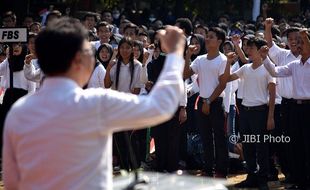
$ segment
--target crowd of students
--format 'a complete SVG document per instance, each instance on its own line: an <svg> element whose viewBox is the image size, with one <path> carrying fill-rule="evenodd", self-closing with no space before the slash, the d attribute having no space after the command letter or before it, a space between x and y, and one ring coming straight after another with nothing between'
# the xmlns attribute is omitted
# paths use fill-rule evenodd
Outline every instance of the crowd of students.
<svg viewBox="0 0 310 190"><path fill-rule="evenodd" d="M230 162L231 157L237 157L241 162L245 161L246 180L236 185L237 188L253 187L268 189L267 182L278 180L279 168L285 176L285 182L292 185L288 188L296 189L309 188L310 144L310 120L308 116L310 109L310 43L307 29L300 23L288 23L283 20L276 21L270 17L255 24L242 21L231 24L225 15L217 25L211 26L200 24L193 26L189 18L177 18L174 25L183 30L186 40L183 56L185 63L183 74L185 91L179 98L178 109L170 120L149 129L140 129L114 133L113 138L113 167L132 170L149 162L149 135L155 139L155 163L151 169L162 172L173 172L181 168L180 163L185 162L185 169L201 169L204 176L226 178L235 165ZM117 26L113 21L112 12L103 10L100 20L97 13L88 12L80 21L88 31L88 39L92 46L92 50L85 50L85 54L92 54L96 61L90 77L84 88L110 88L116 91L130 93L141 96L151 93L161 74L167 58L167 53L159 40L158 31L167 27L158 19L148 26L136 25L126 18L122 18ZM24 95L39 92L46 77L39 65L36 52L35 41L39 33L62 16L60 11L54 10L47 15L45 26L37 22L28 23L29 39L27 44L15 43L6 46L2 44L0 69L1 85L5 90L1 110L1 133L7 113L15 101ZM16 15L10 11L3 15L3 27L16 27ZM126 138L129 138L138 166L132 162ZM278 138L283 136L289 137L289 142L279 141L275 142L267 141L265 137ZM63 57L54 54L55 69L58 66L57 60ZM73 53L74 49L66 49L66 54ZM195 147L200 150L189 150L188 147ZM68 41L66 45L76 45L72 42ZM163 102L156 102L156 104L163 106ZM199 137L194 142L192 137ZM203 155L203 159L197 158Z"/></svg>

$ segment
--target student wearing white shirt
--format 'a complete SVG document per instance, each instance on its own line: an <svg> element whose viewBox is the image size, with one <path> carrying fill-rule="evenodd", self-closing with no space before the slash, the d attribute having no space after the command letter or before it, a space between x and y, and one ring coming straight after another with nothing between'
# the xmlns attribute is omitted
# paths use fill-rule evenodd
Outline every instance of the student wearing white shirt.
<svg viewBox="0 0 310 190"><path fill-rule="evenodd" d="M140 78L141 70L142 66L140 62L134 59L133 47L133 40L125 37L121 40L119 44L118 49L117 59L112 61L108 66L106 71L106 75L104 81L106 88L111 88L118 91L136 94L138 95L141 89L144 85L141 83ZM134 169L132 164L130 160L128 149L125 142L125 133L133 134L132 131L126 131L117 133L113 135L115 146L113 146L117 148L118 157L119 163L122 169L128 169L126 170ZM134 146L132 147L138 152L140 151ZM135 137L131 138L135 140ZM133 135L136 136L136 134Z"/></svg>
<svg viewBox="0 0 310 190"><path fill-rule="evenodd" d="M282 66L276 66L272 63L268 57L264 61L264 65L271 75L277 77L292 77L292 102L294 105L292 108L291 116L292 118L290 122L291 127L295 127L290 137L290 142L292 145L292 149L291 154L294 155L292 175L295 177L295 184L293 188L298 189L306 188L307 184L307 176L309 176L309 171L308 167L310 162L310 129L309 131L310 121L309 113L310 107L310 45L309 36L306 30L302 30L297 40L297 49L301 56L301 60L293 61L286 65Z"/></svg>
<svg viewBox="0 0 310 190"><path fill-rule="evenodd" d="M225 111L227 114L227 136L229 137L232 135L237 136L238 132L235 127L236 106L236 98L235 93L238 88L238 80L230 82L228 82L224 91L225 93L224 101ZM235 51L234 44L230 41L226 41L223 46L223 50L224 54L227 54ZM232 73L239 69L239 64L236 59L232 62L231 71ZM229 151L234 153L235 148L235 144L232 142L228 141L228 147Z"/></svg>
<svg viewBox="0 0 310 190"><path fill-rule="evenodd" d="M98 49L97 51L96 49L96 57L97 59L104 67L106 69L110 62L112 58L113 53L113 49L111 45L107 43L103 43L105 44L100 45Z"/></svg>
<svg viewBox="0 0 310 190"><path fill-rule="evenodd" d="M189 61L186 61L186 65L184 71L184 78L186 79L194 74L198 74L198 79L200 91L200 98L198 102L197 119L197 126L200 131L204 147L206 158L205 172L207 176L213 176L213 172L214 160L215 162L215 172L216 177L221 177L225 178L227 174L228 162L228 154L226 134L224 124L224 115L223 104L224 90L226 86L227 78L229 75L229 68L225 70L227 61L226 56L219 51L220 47L225 42L225 32L221 29L216 27L209 30L206 40L206 44L208 52L207 54L199 56L195 59L191 65L189 65ZM214 152L213 136L214 132L215 150Z"/></svg>
<svg viewBox="0 0 310 190"><path fill-rule="evenodd" d="M159 34L164 47L168 54L165 66L159 79L152 92L146 96L138 96L100 88L84 90L80 88L86 84L93 70L95 62L91 47L86 39L88 34L84 27L74 19L68 18L62 18L53 22L40 33L36 41L36 50L41 68L47 76L39 92L23 98L15 104L9 113L5 124L3 170L3 181L6 189L32 189L39 188L43 190L52 189L62 189L66 190L73 189L112 189L112 133L117 131L142 128L146 126L155 125L170 119L177 107L183 89L182 74L184 63L182 56L184 51L184 38L182 31L174 27L169 27ZM56 56L49 52L55 52Z"/></svg>
<svg viewBox="0 0 310 190"><path fill-rule="evenodd" d="M274 129L274 116L275 94L275 79L271 77L271 76L262 64L262 58L259 51L267 42L261 38L249 39L247 43L249 49L248 54L253 63L244 65L230 76L229 81L232 81L241 78L244 80L243 93L242 107L240 111L240 130L243 148L244 157L247 164L247 170L248 176L245 180L235 185L235 187L242 188L251 188L258 187L261 189L268 189L267 180L269 169L268 142L264 142L263 136L269 133L267 131ZM251 142L247 139L248 135L255 135L257 141ZM230 56L228 61L232 61L231 56ZM257 163L259 166L259 170L257 170ZM267 99L269 94L269 100Z"/></svg>
<svg viewBox="0 0 310 190"><path fill-rule="evenodd" d="M29 53L25 58L24 72L25 78L31 81L36 82L36 91L40 86L44 75L39 67L38 62L35 51L35 40L37 36L37 34L35 33L30 33L28 37L28 47Z"/></svg>
<svg viewBox="0 0 310 190"><path fill-rule="evenodd" d="M14 43L10 45L9 54L8 58L3 61L0 65L0 76L2 76L2 83L5 90L4 97L3 95L3 100L0 112L0 127L1 151L2 149L2 135L4 123L8 112L13 104L20 98L28 93L35 92L35 83L27 80L24 75L23 69L24 61L27 51L26 45L19 43Z"/></svg>
<svg viewBox="0 0 310 190"><path fill-rule="evenodd" d="M297 42L299 34L300 29L294 27L286 29L286 36L288 40L288 45L289 49L285 49L281 48L274 43L272 38L272 34L271 30L274 23L273 18L267 18L265 21L265 38L267 41L269 49L268 55L275 65L279 66L283 66L293 61L300 60L301 56L297 48ZM292 102L293 94L292 95L293 87L292 77L287 77L283 78L278 78L276 88L278 94L282 97L281 108L281 123L280 127L283 133L289 136L294 132L294 126L289 126L290 120L290 116L292 109L294 105ZM280 155L279 160L281 166L281 170L284 174L287 182L293 182L297 177L291 175L293 167L293 161L294 157L291 153L292 149L291 143L283 144L285 150L284 155Z"/></svg>

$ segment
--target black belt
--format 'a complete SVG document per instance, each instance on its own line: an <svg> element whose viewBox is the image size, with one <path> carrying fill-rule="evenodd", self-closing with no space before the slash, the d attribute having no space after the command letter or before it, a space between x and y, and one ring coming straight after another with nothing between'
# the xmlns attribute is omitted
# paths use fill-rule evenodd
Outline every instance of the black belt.
<svg viewBox="0 0 310 190"><path fill-rule="evenodd" d="M267 109L267 105L253 106L246 106L242 105L242 109L246 111L259 111L266 110Z"/></svg>
<svg viewBox="0 0 310 190"><path fill-rule="evenodd" d="M290 99L282 97L282 102L280 103L293 103L294 101L294 99L290 98Z"/></svg>
<svg viewBox="0 0 310 190"><path fill-rule="evenodd" d="M219 102L223 102L223 97L218 97L212 101L212 103ZM200 96L199 99L199 101L203 101L201 100L206 99Z"/></svg>
<svg viewBox="0 0 310 190"><path fill-rule="evenodd" d="M310 104L310 100L294 100L296 99L292 100L294 102L292 103L299 104Z"/></svg>

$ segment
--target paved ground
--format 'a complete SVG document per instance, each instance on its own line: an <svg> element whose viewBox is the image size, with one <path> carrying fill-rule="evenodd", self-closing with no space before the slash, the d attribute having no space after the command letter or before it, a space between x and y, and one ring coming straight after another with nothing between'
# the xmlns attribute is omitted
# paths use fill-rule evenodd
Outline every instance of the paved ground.
<svg viewBox="0 0 310 190"><path fill-rule="evenodd" d="M232 184L232 185L237 183L245 179L246 178L246 174L240 174L236 175L230 175L228 179L229 183ZM283 190L285 189L283 185L282 186L280 182L269 182L268 184L270 188L270 190ZM0 181L0 190L4 190L2 181ZM282 180L283 180L284 176L283 175L279 175L279 179ZM231 190L236 190L236 188L230 187L228 188ZM241 189L244 190L251 190L249 189Z"/></svg>

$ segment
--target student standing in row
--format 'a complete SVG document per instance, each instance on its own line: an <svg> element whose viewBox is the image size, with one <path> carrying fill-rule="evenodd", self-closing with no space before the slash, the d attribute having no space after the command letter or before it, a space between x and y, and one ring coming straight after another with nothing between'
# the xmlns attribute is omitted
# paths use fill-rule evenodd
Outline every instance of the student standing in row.
<svg viewBox="0 0 310 190"><path fill-rule="evenodd" d="M197 114L197 125L201 134L205 152L206 160L206 166L205 171L207 176L213 176L213 167L215 162L215 173L216 177L226 177L228 168L228 154L226 134L224 123L223 99L224 95L223 91L226 87L227 77L224 73L227 61L226 56L220 52L220 48L225 40L225 32L221 29L216 27L214 28L210 28L206 40L206 44L208 52L207 54L197 57L190 66L187 60L184 72L184 78L187 79L195 73L198 74L199 87L200 91ZM214 151L213 137L214 133L215 150ZM229 75L229 69L227 72Z"/></svg>
<svg viewBox="0 0 310 190"><path fill-rule="evenodd" d="M292 95L293 99L292 102L293 106L292 107L291 118L289 125L294 128L293 132L291 133L290 142L292 146L292 150L291 154L294 155L293 162L293 166L292 174L295 178L295 184L290 188L295 189L305 189L309 184L307 185L309 174L310 152L310 118L309 116L310 104L310 45L309 36L306 30L302 30L297 38L296 44L297 46L296 48L301 56L301 59L289 63L283 66L275 66L265 55L264 65L271 75L277 77L292 77Z"/></svg>
<svg viewBox="0 0 310 190"><path fill-rule="evenodd" d="M269 169L268 142L264 142L263 136L269 133L267 131L274 129L274 117L275 95L275 80L264 67L262 63L262 58L259 51L267 42L261 38L253 38L248 40L247 44L248 48L248 54L253 63L244 65L230 76L229 81L235 80L239 78L243 79L243 96L240 117L240 130L243 148L244 157L247 164L247 179L235 185L235 187L242 188L250 188L259 187L260 190L268 189L267 180ZM254 142L249 141L248 137L253 134L256 138ZM233 60L230 55L228 62L232 62ZM257 170L257 163L259 166L259 170Z"/></svg>
<svg viewBox="0 0 310 190"><path fill-rule="evenodd" d="M285 49L281 48L274 43L272 38L273 38L271 30L274 23L273 18L267 18L265 21L265 38L267 41L269 49L268 55L275 65L280 66L284 66L293 61L300 60L301 56L297 48L297 42L299 34L300 28L288 28L286 31L286 36L288 40L288 45L289 49ZM293 93L293 86L292 77L279 78L277 79L278 85L276 86L278 94L282 97L281 108L281 122L280 126L282 131L283 131L284 135L291 136L294 134L294 126L289 125L292 112L294 106L296 106L292 103ZM292 154L293 148L291 143L285 144L285 152L279 150L283 153L279 158L281 169L284 174L286 178L286 182L293 183L297 180L297 176L292 176L292 171L294 167L294 155Z"/></svg>

